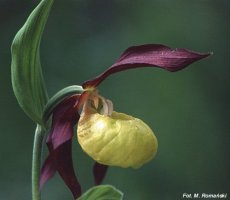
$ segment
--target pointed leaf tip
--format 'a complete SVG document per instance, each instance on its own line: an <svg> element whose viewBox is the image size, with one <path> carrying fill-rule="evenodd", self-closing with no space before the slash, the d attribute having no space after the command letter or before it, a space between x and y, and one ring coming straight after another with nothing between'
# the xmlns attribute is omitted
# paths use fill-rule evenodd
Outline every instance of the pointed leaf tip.
<svg viewBox="0 0 230 200"><path fill-rule="evenodd" d="M123 198L123 193L111 185L103 185L99 186L96 186L91 188L87 191L79 198L76 200L122 200Z"/></svg>
<svg viewBox="0 0 230 200"><path fill-rule="evenodd" d="M128 48L112 66L106 70L101 74L95 78L87 81L83 83L83 88L92 87L96 87L111 74L130 69L134 68L151 67L156 67L164 69L173 72L180 70L186 67L194 62L209 56L211 53L200 53L185 49L172 49L164 45L158 44L147 44L145 45L135 46Z"/></svg>
<svg viewBox="0 0 230 200"><path fill-rule="evenodd" d="M44 83L40 61L40 56L39 52L40 42L42 36L43 30L47 20L53 1L54 0L42 0L39 4L30 15L25 23L21 29L19 30L14 39L11 47L12 57L11 70L12 84L14 92L19 104L26 114L34 121L42 125L43 125L42 114L45 105L48 99L46 88Z"/></svg>

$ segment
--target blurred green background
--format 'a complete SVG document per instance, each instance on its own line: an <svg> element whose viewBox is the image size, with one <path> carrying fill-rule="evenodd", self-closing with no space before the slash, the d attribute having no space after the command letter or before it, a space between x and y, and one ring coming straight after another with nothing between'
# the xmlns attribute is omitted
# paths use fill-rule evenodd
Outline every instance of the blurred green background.
<svg viewBox="0 0 230 200"><path fill-rule="evenodd" d="M159 150L155 159L138 170L111 167L104 183L112 184L125 193L125 200L172 200L182 199L183 193L228 193L230 186L229 131L230 127L229 118L230 88L229 69L230 1L218 0L195 0L191 1L179 0L99 0L56 0L46 27L41 47L41 56L44 75L50 96L64 87L75 84L80 84L84 81L97 75L112 64L127 47L145 43L160 43L168 45L174 48L187 48L197 51L205 52L214 51L214 56L201 61L182 71L173 73L158 69L136 69L113 75L100 85L100 93L114 102L115 110L133 115L143 120L152 127L159 141ZM19 107L12 91L10 77L10 64L11 60L10 47L12 39L38 1L24 0L0 0L0 87L1 92L0 105L0 200L31 199L31 188L30 183L33 134L35 126ZM73 149L75 168L84 190L93 185L91 169L93 161L84 154L75 139ZM45 185L42 194L44 199L53 199L58 200L71 199L71 195L57 174L52 180Z"/></svg>

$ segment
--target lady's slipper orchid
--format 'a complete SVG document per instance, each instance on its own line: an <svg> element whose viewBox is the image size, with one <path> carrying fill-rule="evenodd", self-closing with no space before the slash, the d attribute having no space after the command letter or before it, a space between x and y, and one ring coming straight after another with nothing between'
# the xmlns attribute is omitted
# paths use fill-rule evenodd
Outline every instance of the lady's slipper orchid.
<svg viewBox="0 0 230 200"><path fill-rule="evenodd" d="M87 81L82 84L83 89L83 93L74 95L66 99L57 105L53 110L52 125L49 135L47 139L47 144L50 152L42 168L40 182L41 186L58 171L76 199L81 193L81 187L75 175L72 161L71 150L71 144L74 133L73 128L78 123L77 133L79 142L84 151L92 157L97 162L94 166L94 176L96 184L100 184L104 178L108 165L126 167L132 167L136 168L141 166L153 158L157 149L157 140L151 129L142 121L138 119L125 114L114 112L112 106L112 102L97 94L97 86L110 75L117 72L134 68L149 67L157 67L165 69L172 72L180 70L192 63L211 55L208 53L199 53L183 49L172 49L166 46L158 44L148 44L146 45L136 46L128 48L113 65L100 75L93 79Z"/></svg>
<svg viewBox="0 0 230 200"><path fill-rule="evenodd" d="M157 140L151 129L141 120L125 114L112 111L111 101L106 100L102 97L92 94L85 103L78 125L77 133L79 142L83 150L95 160L99 163L111 166L130 167L137 168L153 158L156 153L157 147Z"/></svg>

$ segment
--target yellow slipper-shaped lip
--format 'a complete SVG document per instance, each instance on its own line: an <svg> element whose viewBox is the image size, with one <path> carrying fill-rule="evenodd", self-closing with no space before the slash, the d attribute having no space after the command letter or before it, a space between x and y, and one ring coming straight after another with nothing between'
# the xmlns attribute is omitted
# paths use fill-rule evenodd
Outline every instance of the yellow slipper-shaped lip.
<svg viewBox="0 0 230 200"><path fill-rule="evenodd" d="M83 112L82 113L79 122L77 130L77 134L78 140L83 150L91 157L96 161L102 164L107 165L114 166L139 168L144 164L152 159L155 155L157 151L158 144L157 139L150 127L145 123L141 120L125 114L113 111L110 116L100 114L94 108L90 108Z"/></svg>

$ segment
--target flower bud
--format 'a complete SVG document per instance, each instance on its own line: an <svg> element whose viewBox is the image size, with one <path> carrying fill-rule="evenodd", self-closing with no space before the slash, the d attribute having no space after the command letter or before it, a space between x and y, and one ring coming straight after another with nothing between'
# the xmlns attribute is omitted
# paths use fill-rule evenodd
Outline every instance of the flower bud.
<svg viewBox="0 0 230 200"><path fill-rule="evenodd" d="M98 113L96 109L89 107L87 109L83 109L79 122L78 126L77 133L78 140L83 150L92 158L99 163L106 165L114 166L139 168L144 164L152 159L155 155L157 151L157 145L158 147L157 139L154 134L150 127L141 120L125 114L113 111L111 115L109 116Z"/></svg>

